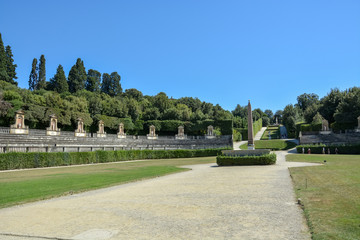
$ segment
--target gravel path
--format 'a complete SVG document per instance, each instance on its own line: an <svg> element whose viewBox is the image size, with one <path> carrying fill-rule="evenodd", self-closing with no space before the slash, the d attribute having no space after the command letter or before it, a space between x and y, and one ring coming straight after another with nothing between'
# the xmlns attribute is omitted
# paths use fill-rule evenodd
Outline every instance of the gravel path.
<svg viewBox="0 0 360 240"><path fill-rule="evenodd" d="M218 167L213 164L197 165L189 166L194 170L157 178L79 194L4 209L0 209L0 239L12 240L67 239L105 239L277 239L310 239L310 235L300 208L296 203L288 167L310 165L302 163L289 163L284 161L285 152L278 152L278 161L277 165L267 166ZM10 236L5 234L15 234L19 236Z"/></svg>

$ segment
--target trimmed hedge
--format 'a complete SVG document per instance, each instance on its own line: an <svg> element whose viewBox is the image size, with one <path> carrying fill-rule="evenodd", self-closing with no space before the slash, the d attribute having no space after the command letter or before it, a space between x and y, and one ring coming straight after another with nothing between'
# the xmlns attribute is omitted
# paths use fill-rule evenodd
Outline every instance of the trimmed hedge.
<svg viewBox="0 0 360 240"><path fill-rule="evenodd" d="M262 127L262 120L261 118L259 119L253 123L253 129L254 135L255 137L256 133L260 131ZM248 140L248 128L234 128L235 130L241 134L242 138L242 140Z"/></svg>
<svg viewBox="0 0 360 240"><path fill-rule="evenodd" d="M338 154L360 154L360 143L358 144L357 144L349 145L351 144L335 145L318 144L316 145L311 144L305 145L300 145L296 147L298 153L302 153L302 148L304 148L304 152L307 153L307 152L310 147L311 153L312 154L322 154L322 151L324 147L325 149L326 154L328 153L328 149L330 149L330 153L335 155L335 151L336 147L338 150Z"/></svg>
<svg viewBox="0 0 360 240"><path fill-rule="evenodd" d="M256 156L242 156L236 157L226 156L220 155L222 156L217 156L217 162L218 166L230 166L251 165L268 165L275 164L276 162L276 154L264 154L266 155Z"/></svg>
<svg viewBox="0 0 360 240"><path fill-rule="evenodd" d="M0 154L0 170L5 170L29 168L35 168L59 166L77 165L84 164L96 163L113 162L130 160L149 159L185 158L215 156L219 155L223 149L201 149L195 150L130 150L108 151L80 152L74 152L40 153L27 153L13 152Z"/></svg>

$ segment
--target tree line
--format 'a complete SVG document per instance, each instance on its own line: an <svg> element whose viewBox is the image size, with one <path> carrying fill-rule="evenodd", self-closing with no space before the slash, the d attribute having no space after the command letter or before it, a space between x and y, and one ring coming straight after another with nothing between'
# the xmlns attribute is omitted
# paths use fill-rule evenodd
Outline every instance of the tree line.
<svg viewBox="0 0 360 240"><path fill-rule="evenodd" d="M354 129L357 125L357 119L360 115L360 87L354 87L341 91L336 88L332 89L327 95L320 99L318 95L314 93L305 93L297 97L297 103L293 105L291 104L287 105L281 113L282 122L286 127L288 131L294 135L301 130L301 125L307 125L307 129L317 131L321 125L323 119L327 120L331 129L336 130Z"/></svg>
<svg viewBox="0 0 360 240"><path fill-rule="evenodd" d="M26 119L33 128L45 128L48 124L48 116L54 112L59 118L59 125L65 129L70 129L76 122L77 117L83 117L86 125L95 130L97 121L106 119L106 127L115 130L120 121L126 122L133 126L140 126L145 121L175 121L192 122L210 120L221 120L232 119L234 128L247 129L247 106L237 105L233 111L226 111L220 105L216 105L191 97L185 97L177 99L169 98L163 91L154 96L148 96L134 88L123 91L121 84L121 76L116 72L102 74L98 71L93 69L86 70L83 62L79 57L70 70L67 77L62 66L59 65L55 74L48 82L46 78L46 60L44 54L38 59L34 58L29 76L29 89L22 89L17 87L16 65L14 61L12 51L9 45L5 47L0 34L0 114L0 126L8 126L13 120L14 112L21 108L27 112ZM356 87L342 91L335 89L331 89L330 93L321 99L314 93L305 93L297 97L297 103L287 105L283 110L279 110L274 113L269 109L263 111L258 108L253 110L253 121L262 118L263 127L274 123L277 119L286 126L290 136L296 134L302 124L308 124L314 126L324 119L328 120L332 129L350 129L357 125L357 118L360 114L360 88Z"/></svg>

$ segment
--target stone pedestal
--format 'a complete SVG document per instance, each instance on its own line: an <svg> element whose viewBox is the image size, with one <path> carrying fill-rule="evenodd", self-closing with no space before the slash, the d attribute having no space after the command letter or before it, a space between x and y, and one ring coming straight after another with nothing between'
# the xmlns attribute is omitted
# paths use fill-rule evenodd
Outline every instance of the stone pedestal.
<svg viewBox="0 0 360 240"><path fill-rule="evenodd" d="M84 123L82 118L78 118L77 121L78 125L76 130L75 131L75 137L86 137L86 131L84 129Z"/></svg>
<svg viewBox="0 0 360 240"><path fill-rule="evenodd" d="M212 139L216 138L216 136L213 131L213 126L211 125L209 125L207 129L207 134L205 135L205 139Z"/></svg>
<svg viewBox="0 0 360 240"><path fill-rule="evenodd" d="M117 133L117 137L120 139L125 139L126 137L126 133L124 131L124 125L125 124L121 123L119 125L119 132Z"/></svg>
<svg viewBox="0 0 360 240"><path fill-rule="evenodd" d="M46 127L46 135L51 136L59 136L61 131L57 126L57 118L55 114L51 114L53 115L50 115L50 125L47 129Z"/></svg>
<svg viewBox="0 0 360 240"><path fill-rule="evenodd" d="M178 129L178 134L175 135L175 139L182 140L187 139L187 137L184 133L184 128L183 126L179 126Z"/></svg>
<svg viewBox="0 0 360 240"><path fill-rule="evenodd" d="M106 136L106 132L104 130L104 122L101 120L100 119L98 126L98 130L96 136L96 137L101 138L107 137Z"/></svg>
<svg viewBox="0 0 360 240"><path fill-rule="evenodd" d="M149 128L149 134L147 134L147 139L158 139L158 136L155 131L155 126L153 125L152 124Z"/></svg>
<svg viewBox="0 0 360 240"><path fill-rule="evenodd" d="M11 125L10 128L10 134L18 134L27 135L29 134L29 130L28 126L25 126L24 119L24 115L25 115L23 111L22 110L18 110L16 113L15 120L15 124Z"/></svg>

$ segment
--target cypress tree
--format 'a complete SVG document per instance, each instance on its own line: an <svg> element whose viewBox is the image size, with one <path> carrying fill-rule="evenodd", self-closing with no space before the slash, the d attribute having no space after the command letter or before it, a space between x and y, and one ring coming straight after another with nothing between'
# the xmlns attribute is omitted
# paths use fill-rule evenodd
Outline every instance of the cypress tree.
<svg viewBox="0 0 360 240"><path fill-rule="evenodd" d="M122 92L122 88L120 82L121 78L119 74L116 72L112 72L110 76L110 87L109 91L111 96L119 96Z"/></svg>
<svg viewBox="0 0 360 240"><path fill-rule="evenodd" d="M16 73L16 69L17 65L12 63L14 62L13 57L12 51L10 46L8 44L5 49L7 59L6 64L7 62L7 73L9 78L9 82L16 85L19 84L14 80L17 79Z"/></svg>
<svg viewBox="0 0 360 240"><path fill-rule="evenodd" d="M79 58L78 58L76 63L71 69L69 73L68 79L69 91L72 93L81 90L85 88L85 84L86 82L87 76L83 61Z"/></svg>
<svg viewBox="0 0 360 240"><path fill-rule="evenodd" d="M9 77L7 73L7 59L5 50L1 35L1 32L0 34L0 80L7 81L9 81Z"/></svg>
<svg viewBox="0 0 360 240"><path fill-rule="evenodd" d="M50 90L53 90L59 93L61 93L69 91L69 88L67 80L62 65L59 65L57 69L56 73L53 78L50 79L50 82L49 87L50 85Z"/></svg>
<svg viewBox="0 0 360 240"><path fill-rule="evenodd" d="M38 59L34 58L32 63L32 67L31 72L29 78L29 90L35 90L38 83L38 73L37 64L37 60Z"/></svg>
<svg viewBox="0 0 360 240"><path fill-rule="evenodd" d="M108 73L104 73L102 76L101 92L108 94L110 94L110 87L111 79L109 74Z"/></svg>
<svg viewBox="0 0 360 240"><path fill-rule="evenodd" d="M40 59L39 60L38 77L38 84L36 85L36 89L45 89L46 87L46 75L45 60L46 62L44 55L41 55Z"/></svg>
<svg viewBox="0 0 360 240"><path fill-rule="evenodd" d="M87 79L85 89L92 92L99 92L100 90L101 73L95 70L91 69L89 71L88 69Z"/></svg>

